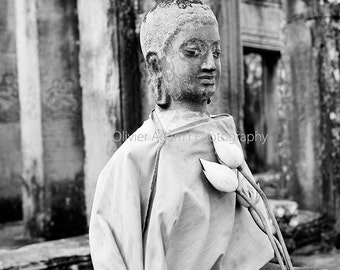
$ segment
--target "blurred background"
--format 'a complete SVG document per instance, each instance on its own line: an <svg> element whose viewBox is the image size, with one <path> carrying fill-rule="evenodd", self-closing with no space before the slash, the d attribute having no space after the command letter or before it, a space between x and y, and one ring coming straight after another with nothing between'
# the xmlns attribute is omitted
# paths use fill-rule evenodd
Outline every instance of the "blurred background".
<svg viewBox="0 0 340 270"><path fill-rule="evenodd" d="M91 269L87 235L88 223L96 182L101 169L124 140L114 135L121 131L131 135L147 118L154 105L151 85L139 45L139 26L145 14L155 3L151 0L0 0L0 269ZM206 0L219 20L222 45L222 73L220 91L214 96L210 109L213 114L225 112L233 115L241 138L249 138L242 141L248 163L271 202L290 250L296 263L340 269L340 192L340 0ZM267 137L264 142L257 134Z"/></svg>

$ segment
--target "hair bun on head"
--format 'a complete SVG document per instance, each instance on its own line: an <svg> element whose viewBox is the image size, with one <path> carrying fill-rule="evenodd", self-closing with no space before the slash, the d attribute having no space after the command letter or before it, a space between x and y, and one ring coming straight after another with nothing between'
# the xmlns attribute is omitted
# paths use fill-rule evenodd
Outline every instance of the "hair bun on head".
<svg viewBox="0 0 340 270"><path fill-rule="evenodd" d="M164 53L169 39L175 35L180 27L191 21L198 22L204 24L214 24L218 25L216 17L208 5L204 4L201 0L157 0L155 7L147 13L141 25L140 35L140 39L142 51L145 58L149 52L156 53L160 58Z"/></svg>

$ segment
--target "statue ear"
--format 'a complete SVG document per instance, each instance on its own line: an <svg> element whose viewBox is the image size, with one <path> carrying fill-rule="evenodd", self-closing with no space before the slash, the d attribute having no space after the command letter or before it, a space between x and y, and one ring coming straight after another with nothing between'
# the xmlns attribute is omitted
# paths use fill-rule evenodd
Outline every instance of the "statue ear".
<svg viewBox="0 0 340 270"><path fill-rule="evenodd" d="M152 77L153 76L160 76L161 74L161 69L160 60L156 52L148 52L146 57L146 61L147 67Z"/></svg>
<svg viewBox="0 0 340 270"><path fill-rule="evenodd" d="M146 59L147 67L151 75L151 77L153 84L154 91L155 101L157 105L163 108L167 108L170 105L171 99L165 88L163 84L163 76L159 57L158 57L157 53L153 52L149 52L146 57Z"/></svg>

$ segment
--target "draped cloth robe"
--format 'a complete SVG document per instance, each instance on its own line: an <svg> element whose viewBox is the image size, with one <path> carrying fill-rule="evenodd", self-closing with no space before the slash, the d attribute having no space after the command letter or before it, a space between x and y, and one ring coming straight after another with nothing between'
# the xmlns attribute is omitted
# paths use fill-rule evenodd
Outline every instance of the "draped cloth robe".
<svg viewBox="0 0 340 270"><path fill-rule="evenodd" d="M154 111L148 120L131 136L123 144L114 154L101 173L97 185L90 223L90 244L92 260L96 270L107 269L116 270L258 270L273 257L273 251L267 237L255 224L247 209L237 203L235 193L224 193L215 189L204 176L199 159L217 162L213 144L210 138L211 132L237 138L233 118L228 115L221 115L194 122L167 133L164 132Z"/></svg>

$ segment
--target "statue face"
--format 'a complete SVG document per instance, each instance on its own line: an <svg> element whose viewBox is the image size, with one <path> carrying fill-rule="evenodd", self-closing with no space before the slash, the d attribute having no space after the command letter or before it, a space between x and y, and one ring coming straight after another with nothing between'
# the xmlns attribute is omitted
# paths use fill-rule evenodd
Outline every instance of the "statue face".
<svg viewBox="0 0 340 270"><path fill-rule="evenodd" d="M166 50L165 55L161 60L161 66L163 81L163 86L174 101L178 101L194 103L196 102L201 103L207 100L214 94L219 84L221 64L220 61L220 38L217 25L213 24L203 24L199 22L189 22L182 26L179 31L172 39Z"/></svg>

